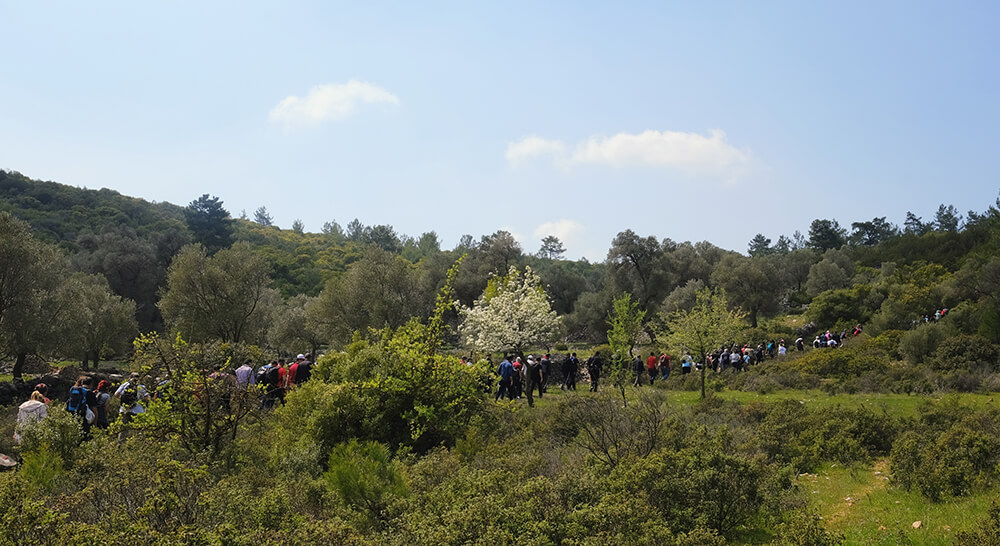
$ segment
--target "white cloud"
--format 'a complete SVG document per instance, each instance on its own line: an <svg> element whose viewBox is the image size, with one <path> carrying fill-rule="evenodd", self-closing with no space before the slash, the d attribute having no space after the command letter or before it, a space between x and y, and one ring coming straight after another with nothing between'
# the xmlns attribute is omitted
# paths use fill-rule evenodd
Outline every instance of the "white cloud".
<svg viewBox="0 0 1000 546"><path fill-rule="evenodd" d="M618 167L647 166L669 168L693 175L707 175L735 178L749 168L752 158L750 151L737 149L727 141L726 133L721 130L711 130L707 136L696 133L648 130L638 134L620 133L613 136L594 136L576 145L570 155L562 141L529 136L516 143L508 143L506 157L510 165L516 165L526 159L549 155L557 165L563 167L574 164L602 164Z"/></svg>
<svg viewBox="0 0 1000 546"><path fill-rule="evenodd" d="M313 124L323 122L340 121L350 117L362 104L376 104L380 103L398 105L400 99L386 90L371 83L351 80L344 84L329 84L313 87L305 97L291 96L284 98L270 111L269 120L287 126Z"/></svg>
<svg viewBox="0 0 1000 546"><path fill-rule="evenodd" d="M602 163L620 167L638 165L646 165L672 167L693 174L728 174L750 161L750 153L739 150L728 143L723 130L713 130L708 137L695 133L648 130L638 134L620 133L611 137L593 137L576 148L572 160L578 163Z"/></svg>
<svg viewBox="0 0 1000 546"><path fill-rule="evenodd" d="M544 223L535 228L534 233L535 237L541 239L549 235L553 235L559 238L565 245L567 241L575 240L575 236L584 230L584 226L577 221L570 219L561 219L556 221Z"/></svg>
<svg viewBox="0 0 1000 546"><path fill-rule="evenodd" d="M533 135L524 138L518 142L507 142L506 159L512 165L517 165L527 160L546 155L550 155L558 157L565 153L565 144L557 140L548 140Z"/></svg>

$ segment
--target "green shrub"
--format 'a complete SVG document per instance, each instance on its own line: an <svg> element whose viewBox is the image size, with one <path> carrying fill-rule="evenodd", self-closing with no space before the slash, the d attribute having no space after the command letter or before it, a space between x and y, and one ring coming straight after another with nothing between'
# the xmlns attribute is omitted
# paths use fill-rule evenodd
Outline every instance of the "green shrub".
<svg viewBox="0 0 1000 546"><path fill-rule="evenodd" d="M372 523L384 522L387 518L386 510L393 497L403 497L409 494L402 476L387 447L376 442L352 440L335 447L330 455L327 471L324 475L326 481L344 504L362 515L367 520Z"/></svg>
<svg viewBox="0 0 1000 546"><path fill-rule="evenodd" d="M942 370L960 370L972 372L979 371L997 371L1000 366L1000 346L978 335L959 334L942 340L938 346L936 352L930 362L935 369Z"/></svg>
<svg viewBox="0 0 1000 546"><path fill-rule="evenodd" d="M821 524L822 518L812 510L794 510L783 515L784 520L778 527L779 545L784 546L835 546L843 543L844 539L843 535L828 530Z"/></svg>
<svg viewBox="0 0 1000 546"><path fill-rule="evenodd" d="M47 417L39 421L30 423L22 428L21 452L25 455L44 449L59 457L65 466L72 466L82 435L82 425L79 417L66 411L58 403L49 408Z"/></svg>
<svg viewBox="0 0 1000 546"><path fill-rule="evenodd" d="M940 432L930 429L920 432L910 430L901 435L893 445L890 457L893 481L908 490L916 488L934 503L948 497L965 495L994 483L997 477L997 464L1000 459L1000 438L997 433L1000 427L995 415L980 413L965 418Z"/></svg>
<svg viewBox="0 0 1000 546"><path fill-rule="evenodd" d="M920 326L913 330L909 331L900 338L899 352L912 364L920 364L933 355L937 349L939 344L949 337L951 333L943 324L931 322Z"/></svg>

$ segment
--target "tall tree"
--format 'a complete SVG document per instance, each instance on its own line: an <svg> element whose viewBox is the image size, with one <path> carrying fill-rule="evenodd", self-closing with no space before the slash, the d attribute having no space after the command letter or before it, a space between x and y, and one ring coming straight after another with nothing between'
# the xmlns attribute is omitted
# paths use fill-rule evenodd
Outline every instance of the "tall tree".
<svg viewBox="0 0 1000 546"><path fill-rule="evenodd" d="M232 230L232 220L228 211L222 207L223 202L217 197L206 194L191 202L184 211L186 222L196 241L202 245L210 255L222 249L231 246L233 241Z"/></svg>
<svg viewBox="0 0 1000 546"><path fill-rule="evenodd" d="M560 320L550 304L537 274L528 266L523 273L512 265L505 276L494 276L484 292L472 307L463 307L459 310L463 320L460 330L464 343L475 349L484 352L512 351L517 354L522 354L525 348L547 346L555 339L560 327Z"/></svg>
<svg viewBox="0 0 1000 546"><path fill-rule="evenodd" d="M491 235L482 237L478 248L482 254L482 258L491 273L502 274L511 267L517 265L522 255L522 247L509 231L499 230Z"/></svg>
<svg viewBox="0 0 1000 546"><path fill-rule="evenodd" d="M771 240L760 233L757 233L749 243L749 247L748 252L751 257L760 257L772 253Z"/></svg>
<svg viewBox="0 0 1000 546"><path fill-rule="evenodd" d="M127 349L138 333L138 326L135 318L136 306L134 302L116 295L112 293L106 279L98 275L89 275L78 273L64 280L60 288L63 297L69 302L66 308L60 339L61 348L68 354L81 355L82 367L86 369L90 360L97 368L105 350L109 349L120 355Z"/></svg>
<svg viewBox="0 0 1000 546"><path fill-rule="evenodd" d="M317 300L306 306L307 327L322 334L324 340L336 344L348 343L354 331L364 331L369 328L398 327L403 325L413 316L426 314L431 306L430 296L421 289L420 271L405 259L375 246L370 246L364 252L362 259L354 263L344 275L330 280L319 295Z"/></svg>
<svg viewBox="0 0 1000 546"><path fill-rule="evenodd" d="M662 327L658 337L667 340L669 346L678 354L689 351L695 351L694 359L702 360L708 352L722 345L733 342L737 334L743 329L745 313L738 309L730 309L725 292L706 288L698 291L695 306L688 310L683 309L660 315ZM706 398L705 375L707 366L702 366L701 375L701 397Z"/></svg>
<svg viewBox="0 0 1000 546"><path fill-rule="evenodd" d="M199 245L186 246L174 260L168 272L167 288L160 302L160 308L168 325L180 332L185 339L194 341L217 340L224 342L260 342L263 338L272 307L278 299L276 290L268 288L270 268L265 258L256 252L246 243L240 242L211 256Z"/></svg>
<svg viewBox="0 0 1000 546"><path fill-rule="evenodd" d="M909 211L906 214L906 219L904 223L904 232L908 234L918 235L922 235L930 230L932 226L928 224L923 223L920 217Z"/></svg>
<svg viewBox="0 0 1000 546"><path fill-rule="evenodd" d="M44 348L54 348L53 340L58 339L57 328L62 324L65 317L64 308L73 298L60 297L58 290L61 279L66 276L66 261L56 247L44 244L35 239L28 225L6 212L0 212L0 350L15 357L13 376L19 380L28 355L37 354Z"/></svg>
<svg viewBox="0 0 1000 546"><path fill-rule="evenodd" d="M618 291L633 293L642 308L647 310L656 302L661 301L664 295L673 289L674 283L664 265L662 248L655 236L641 237L629 229L618 234L613 241L607 259L610 274Z"/></svg>
<svg viewBox="0 0 1000 546"><path fill-rule="evenodd" d="M873 246L898 235L899 231L895 225L886 221L886 217L875 217L871 221L861 222L855 222L851 224L852 232L850 236L850 240L852 244L864 246Z"/></svg>
<svg viewBox="0 0 1000 546"><path fill-rule="evenodd" d="M772 261L773 258L749 258L736 254L732 254L723 259L716 267L712 275L712 285L723 288L732 303L748 311L751 326L757 328L759 316L772 314L778 310L782 285L780 276Z"/></svg>
<svg viewBox="0 0 1000 546"><path fill-rule="evenodd" d="M642 336L646 311L640 308L637 302L632 301L631 294L625 293L613 300L612 310L608 318L608 331L607 335L608 343L611 349L611 357L609 378L619 389L624 403L627 407L627 399L625 393L625 385L629 370L629 365L634 355L634 349Z"/></svg>
<svg viewBox="0 0 1000 546"><path fill-rule="evenodd" d="M539 258L555 260L561 260L566 252L563 244L558 237L552 235L548 235L542 239L541 246L537 254Z"/></svg>
<svg viewBox="0 0 1000 546"><path fill-rule="evenodd" d="M306 348L314 355L324 340L321 332L314 328L308 323L306 309L319 298L303 294L299 294L277 306L273 312L268 331L268 340L273 347L288 352L301 352Z"/></svg>
<svg viewBox="0 0 1000 546"><path fill-rule="evenodd" d="M254 214L254 222L255 222L263 226L273 226L273 219L272 215L268 212L265 206L260 206L262 207L257 208Z"/></svg>
<svg viewBox="0 0 1000 546"><path fill-rule="evenodd" d="M846 230L842 228L836 220L820 219L816 219L811 223L809 231L809 239L807 243L808 247L821 252L825 252L826 250L839 248L845 244L847 234Z"/></svg>
<svg viewBox="0 0 1000 546"><path fill-rule="evenodd" d="M934 225L937 231L957 232L962 216L954 206L941 204L938 209L935 216Z"/></svg>

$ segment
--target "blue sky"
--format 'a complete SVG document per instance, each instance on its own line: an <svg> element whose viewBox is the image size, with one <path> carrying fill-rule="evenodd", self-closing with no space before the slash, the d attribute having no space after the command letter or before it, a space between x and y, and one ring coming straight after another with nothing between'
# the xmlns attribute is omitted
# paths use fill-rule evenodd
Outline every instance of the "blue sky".
<svg viewBox="0 0 1000 546"><path fill-rule="evenodd" d="M300 218L312 232L328 221L388 224L413 237L434 229L448 249L465 233L478 237L504 228L514 233L530 253L549 232L563 238L569 257L602 261L615 234L625 229L684 242L705 240L741 252L758 231L773 239L807 229L814 218L834 218L845 226L881 215L900 225L908 210L929 220L941 203L982 212L1000 191L1000 63L998 2L566 2L440 3L227 2L0 2L5 45L0 50L0 167L38 178L184 205L204 193L219 196L234 215L265 205L283 228Z"/></svg>

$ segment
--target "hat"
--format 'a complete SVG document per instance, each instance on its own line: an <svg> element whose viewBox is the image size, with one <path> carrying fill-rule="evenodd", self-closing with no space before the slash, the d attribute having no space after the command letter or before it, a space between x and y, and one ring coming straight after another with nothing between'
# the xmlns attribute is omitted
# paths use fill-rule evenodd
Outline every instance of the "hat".
<svg viewBox="0 0 1000 546"><path fill-rule="evenodd" d="M296 360L301 360L305 359L305 358L304 354L299 354L296 356Z"/></svg>

